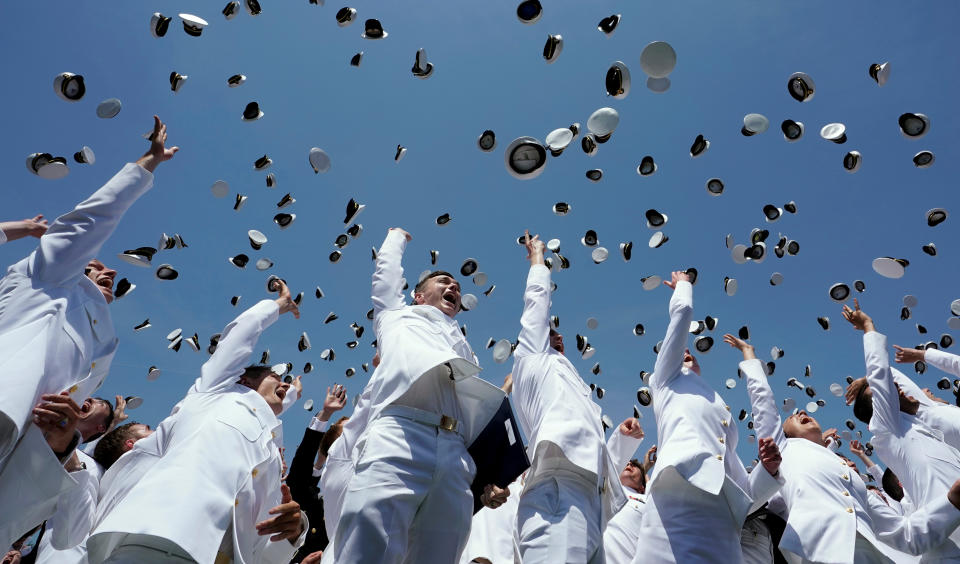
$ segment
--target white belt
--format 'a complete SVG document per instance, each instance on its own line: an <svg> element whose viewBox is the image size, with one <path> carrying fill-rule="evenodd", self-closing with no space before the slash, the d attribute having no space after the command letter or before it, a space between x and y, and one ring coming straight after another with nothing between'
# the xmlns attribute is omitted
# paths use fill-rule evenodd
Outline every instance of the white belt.
<svg viewBox="0 0 960 564"><path fill-rule="evenodd" d="M381 416L393 416L405 418L435 427L442 430L456 433L458 426L458 420L452 417L431 412L411 407L399 405L392 405L384 408L381 412Z"/></svg>

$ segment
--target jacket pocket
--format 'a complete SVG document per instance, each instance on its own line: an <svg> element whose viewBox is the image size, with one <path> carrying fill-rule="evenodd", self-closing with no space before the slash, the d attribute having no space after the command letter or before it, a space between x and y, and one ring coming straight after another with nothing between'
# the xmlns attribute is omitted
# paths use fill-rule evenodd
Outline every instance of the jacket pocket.
<svg viewBox="0 0 960 564"><path fill-rule="evenodd" d="M264 429L259 420L253 414L248 412L246 407L238 403L230 412L219 415L217 419L219 422L237 431L247 440L251 442L258 441L262 434Z"/></svg>

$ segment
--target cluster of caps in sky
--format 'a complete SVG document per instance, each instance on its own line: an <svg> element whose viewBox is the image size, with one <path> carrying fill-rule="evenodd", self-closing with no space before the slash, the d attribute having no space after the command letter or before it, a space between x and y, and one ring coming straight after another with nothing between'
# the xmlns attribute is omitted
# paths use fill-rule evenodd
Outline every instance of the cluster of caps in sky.
<svg viewBox="0 0 960 564"><path fill-rule="evenodd" d="M506 173L516 180L532 180L544 172L550 159L560 157L578 142L584 154L593 157L612 139L621 121L617 108L603 106L586 115L586 123L562 121L541 140L536 136L521 136L507 143L503 153ZM781 232L773 236L768 228L754 227L741 243L730 233L724 239L734 264L763 263L771 250L778 260L799 254L800 242ZM678 61L677 51L666 41L651 41L639 53L639 65L647 90L667 96ZM153 269L157 280L175 281L180 273L169 263L153 265L154 254L188 247L181 234L163 234L156 246L143 246L124 251L118 257L130 265ZM262 230L249 229L246 242L257 256L244 248L226 259L236 268L245 269L251 261L257 271L267 271L275 265L267 255L269 238ZM354 221L366 206L353 199L347 201L342 231L332 236L329 262L339 263L350 242L360 237L364 226ZM607 66L602 88L610 100L622 101L631 93L632 77L628 63L618 59ZM386 40L390 35L378 18L358 19L358 10L348 6L334 12L337 27L346 29L363 20L360 38L373 41ZM69 173L68 158L38 151L26 157L27 171L46 179L61 179ZM60 99L74 104L83 100L88 90L82 75L64 71L53 78L53 90ZM921 113L905 112L895 118L901 135L909 140L920 140L930 131L931 119ZM786 93L799 104L813 101L817 89L813 77L800 71L787 76ZM647 209L644 214L647 227L653 232L646 244L652 249L661 248L670 240L665 230L670 218L663 210ZM717 319L708 316L690 327L696 350L703 354L712 349ZM472 281L486 297L496 289L474 258L465 259L459 273ZM280 231L289 228L298 217L291 209L297 200L288 192L277 201L272 220ZM905 258L877 257L872 265L875 272L887 278L901 278L910 264ZM760 210L768 227L798 213L796 202L768 203ZM245 12L253 18L263 13L258 0L229 1L220 12L227 22ZM524 25L535 25L541 20L544 8L539 0L523 0L516 7L516 18ZM760 113L743 115L740 133L747 138L765 134L771 121ZM849 141L847 126L841 122L819 125L819 136L826 142L845 146ZM200 39L211 23L196 14L180 13L177 17L186 35ZM611 255L592 228L581 237L580 244L590 249L592 262L599 265ZM548 240L546 266L556 271L571 268L570 259L562 253L560 239ZM306 149L307 163L316 175L331 170L331 156L319 146ZM564 50L564 37L558 33L548 33L541 54L547 65L556 62ZM419 80L434 76L434 65L421 47L414 53L410 73ZM803 122L787 118L780 121L780 132L787 143L802 141L807 128ZM149 19L149 33L158 40L166 37L175 18L156 12ZM487 343L496 363L507 362L517 343L490 338ZM184 342L195 351L201 351L199 335L184 336L179 328L167 336L170 350L179 351ZM886 62L869 64L866 74L881 88L891 79L891 65ZM266 172L265 185L272 190L278 186L277 177L269 170L274 161L266 153L252 161L253 170ZM255 122L267 116L259 101L251 100L235 115L244 122ZM860 151L851 148L837 164L850 173L857 173L866 161ZM113 119L123 108L119 98L106 98L95 107L100 119ZM496 131L488 128L476 138L476 149L487 154L498 150ZM655 155L638 155L635 171L642 179L658 173ZM621 14L612 14L597 21L597 32L609 38L622 24ZM688 152L691 159L704 157L712 143L701 133L692 140ZM804 391L811 399L807 412L824 406L813 388L792 377L786 384ZM827 289L830 299L845 302L852 292L848 283L838 282ZM597 351L585 335L576 334L576 348L584 360L590 359ZM727 188L723 179L711 176L703 186L711 197L721 197ZM93 165L97 161L93 150L85 146L73 153L74 164ZM911 156L916 168L932 167L935 157L931 150L920 150ZM631 260L634 241L617 241L610 247L625 261ZM925 221L932 228L944 222L949 214L944 208L928 210ZM176 93L186 86L189 76L173 70L169 76L170 91ZM232 188L221 179L210 186L215 198L229 198ZM960 330L960 300L952 304L948 326ZM644 290L656 289L663 280L653 273L640 279ZM118 282L115 296L120 298L137 288L124 277ZM227 88L240 88L247 82L247 75L235 74L225 79ZM364 327L354 322L350 327L355 338L345 345L351 350L358 345ZM478 296L466 292L461 298L464 311L478 307ZM722 290L730 297L738 291L737 279L725 276ZM937 341L924 342L921 347L951 347L953 340L946 333ZM588 182L602 182L605 171L593 167L584 173ZM646 386L636 392L640 406L649 406L652 396ZM900 319L908 319L917 299L906 296ZM556 215L567 215L573 207L569 202L557 202L552 209ZM238 212L245 204L248 196L238 192L229 200ZM294 366L290 362L273 366L279 375L289 378ZM784 350L774 347L767 368L771 374ZM313 348L306 331L298 338L298 351ZM408 153L408 147L398 144L392 158L397 163ZM364 53L360 50L349 57L349 66L361 66ZM453 219L448 212L436 217L436 226L448 226ZM321 352L322 360L333 361L337 354L330 347ZM783 282L783 274L774 271L768 282L775 286ZM933 242L922 246L923 252L934 257L938 253ZM206 351L213 354L220 335L212 335ZM830 319L816 318L822 330L830 330ZM636 324L632 333L639 337L646 333L642 324ZM161 371L152 365L147 379L156 379ZM590 384L598 399L603 398L604 388ZM855 290L863 293L866 284L859 280L852 283ZM149 318L134 328L138 332L150 327ZM431 265L437 265L439 252L430 250ZM339 317L331 311L323 322L328 325ZM840 384L831 384L831 393L842 396ZM268 291L276 291L276 277L267 281ZM595 330L600 322L590 317L587 328ZM783 408L788 411L797 407L789 397ZM937 384L943 389L957 388L948 381ZM740 328L740 337L749 338L748 327ZM590 371L596 376L602 372L597 362ZM269 351L263 352L261 363L269 363ZM314 293L319 300L325 296L319 286ZM696 268L687 271L696 284ZM736 379L726 381L727 388L736 387ZM308 361L302 371L307 374L313 367ZM241 296L232 296L231 303L236 307ZM323 6L323 0L309 0L310 4ZM559 327L559 317L552 318L553 327ZM348 368L347 377L356 373L355 368ZM927 331L918 324L921 335Z"/></svg>

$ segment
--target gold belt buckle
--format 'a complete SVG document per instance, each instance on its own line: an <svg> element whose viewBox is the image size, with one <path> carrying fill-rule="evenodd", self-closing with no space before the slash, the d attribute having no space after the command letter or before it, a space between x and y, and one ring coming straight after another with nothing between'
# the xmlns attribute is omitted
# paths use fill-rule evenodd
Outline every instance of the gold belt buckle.
<svg viewBox="0 0 960 564"><path fill-rule="evenodd" d="M453 432L457 430L458 422L456 419L446 415L442 415L441 420L439 426L440 429Z"/></svg>

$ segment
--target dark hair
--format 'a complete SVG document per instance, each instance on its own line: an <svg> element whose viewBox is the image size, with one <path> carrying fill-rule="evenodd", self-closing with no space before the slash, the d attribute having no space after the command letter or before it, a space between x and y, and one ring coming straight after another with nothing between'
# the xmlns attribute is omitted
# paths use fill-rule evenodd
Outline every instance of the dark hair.
<svg viewBox="0 0 960 564"><path fill-rule="evenodd" d="M448 272L440 270L438 270L430 273L417 283L414 289L415 294L416 293L420 292L427 281L432 278L443 276L447 276L453 279L456 279L453 275Z"/></svg>
<svg viewBox="0 0 960 564"><path fill-rule="evenodd" d="M319 447L319 451L324 457L328 457L329 450L335 440L341 436L342 432L343 423L350 418L347 416L342 416L332 425L327 429L323 436Z"/></svg>
<svg viewBox="0 0 960 564"><path fill-rule="evenodd" d="M259 384L261 380L272 372L272 367L264 365L250 365L244 369L244 371L240 378L241 382L245 379L249 382L254 389L257 386L252 386L253 383Z"/></svg>
<svg viewBox="0 0 960 564"><path fill-rule="evenodd" d="M125 443L127 439L134 438L132 426L141 424L134 421L120 426L106 433L96 446L93 455L94 460L102 466L105 470L112 466L126 450Z"/></svg>
<svg viewBox="0 0 960 564"><path fill-rule="evenodd" d="M114 408L112 403L101 397L94 397L93 401L97 402L98 401L107 406L108 413L106 418L103 423L105 429L109 429L113 423L115 416ZM91 442L96 440L103 436L104 432L100 432L93 435L83 442Z"/></svg>
<svg viewBox="0 0 960 564"><path fill-rule="evenodd" d="M893 471L888 468L884 472L881 481L883 489L889 496L899 502L903 499L904 495L903 489L899 482L899 479Z"/></svg>
<svg viewBox="0 0 960 564"><path fill-rule="evenodd" d="M867 394L868 387L863 387L859 392L853 404L853 414L860 421L869 425L873 414L872 396Z"/></svg>
<svg viewBox="0 0 960 564"><path fill-rule="evenodd" d="M641 462L634 458L629 461L629 465L636 467L640 470L641 478L641 486L644 491L646 490L647 480L646 470Z"/></svg>

